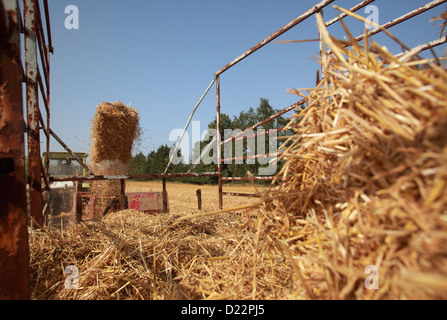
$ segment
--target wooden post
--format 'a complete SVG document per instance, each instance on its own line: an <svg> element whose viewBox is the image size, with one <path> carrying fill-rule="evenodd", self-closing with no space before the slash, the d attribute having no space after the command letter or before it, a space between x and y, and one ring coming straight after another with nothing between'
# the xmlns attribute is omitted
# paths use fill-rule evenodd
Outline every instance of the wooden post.
<svg viewBox="0 0 447 320"><path fill-rule="evenodd" d="M202 210L202 204L201 189L197 189L196 193L198 200L198 210Z"/></svg>

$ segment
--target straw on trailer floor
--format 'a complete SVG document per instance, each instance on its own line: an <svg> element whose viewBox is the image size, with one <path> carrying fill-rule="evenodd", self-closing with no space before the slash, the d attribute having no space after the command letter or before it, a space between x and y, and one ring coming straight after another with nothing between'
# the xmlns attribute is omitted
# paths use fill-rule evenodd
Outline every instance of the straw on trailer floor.
<svg viewBox="0 0 447 320"><path fill-rule="evenodd" d="M177 214L157 215L150 215L133 210L125 210L107 215L102 222L93 222L77 224L65 231L47 228L30 231L32 295L33 299L217 299L279 299L284 297L291 288L288 280L290 273L287 266L282 265L281 258L269 256L265 250L266 243L256 231L256 218L244 213L237 214L233 213L179 222ZM70 275L64 273L65 268L71 265L76 266L79 272L79 290L66 289L66 282Z"/></svg>

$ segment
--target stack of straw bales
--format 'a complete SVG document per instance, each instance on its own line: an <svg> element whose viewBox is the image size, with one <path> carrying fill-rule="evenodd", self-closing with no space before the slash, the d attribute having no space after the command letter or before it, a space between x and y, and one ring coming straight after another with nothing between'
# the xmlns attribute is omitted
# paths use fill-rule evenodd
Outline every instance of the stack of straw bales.
<svg viewBox="0 0 447 320"><path fill-rule="evenodd" d="M92 121L92 133L91 166L96 175L120 175L125 174L132 156L132 149L134 145L134 141L138 139L140 134L139 121L139 116L136 109L129 107L118 101L112 104L103 102L97 107L96 112ZM98 198L95 202L95 216L100 217L106 208L115 197L119 196L121 187L119 181L98 181L92 183L91 191Z"/></svg>
<svg viewBox="0 0 447 320"><path fill-rule="evenodd" d="M434 61L420 60L415 51L409 51L398 58L367 38L363 44L357 43L343 23L351 47L329 35L320 16L317 16L318 26L331 53L323 63L325 76L318 86L308 95L309 105L305 110L296 114L290 125L300 125L285 151L286 164L279 174L288 180L267 197L262 208L265 232L273 251L281 253L294 270L297 291L312 299L447 299L447 72Z"/></svg>

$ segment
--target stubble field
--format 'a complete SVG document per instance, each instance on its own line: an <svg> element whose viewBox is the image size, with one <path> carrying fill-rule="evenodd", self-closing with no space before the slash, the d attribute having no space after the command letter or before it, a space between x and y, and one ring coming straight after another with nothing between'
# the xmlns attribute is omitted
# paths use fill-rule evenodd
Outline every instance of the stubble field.
<svg viewBox="0 0 447 320"><path fill-rule="evenodd" d="M214 211L219 209L218 187L213 185L200 185L171 182L167 181L167 187L170 212L176 214L188 215L198 212L198 202L196 192L200 188L202 197L202 211ZM132 181L126 182L126 192L141 192L162 191L162 185L161 181L150 181L146 182ZM239 184L231 185L224 184L223 189L224 192L250 193L262 192L268 190L268 187L262 186L256 186L256 188L252 185L248 183L243 185ZM231 208L259 201L258 198L237 197L231 196L224 196L223 200L224 208Z"/></svg>

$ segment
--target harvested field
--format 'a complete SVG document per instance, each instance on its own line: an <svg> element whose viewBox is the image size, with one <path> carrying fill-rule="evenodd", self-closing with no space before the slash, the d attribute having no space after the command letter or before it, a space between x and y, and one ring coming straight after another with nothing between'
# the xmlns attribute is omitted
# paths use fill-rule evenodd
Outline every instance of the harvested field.
<svg viewBox="0 0 447 320"><path fill-rule="evenodd" d="M202 209L205 211L214 211L218 210L218 190L217 186L209 185L200 185L186 184L167 181L167 188L169 199L170 212L177 214L186 214L197 213L197 201L196 190L201 188L202 198ZM126 184L126 192L139 192L162 191L162 183L157 181L142 182L132 181L128 181ZM258 202L260 200L256 198L248 198L224 196L224 204L225 208L237 207L245 204ZM223 190L225 191L243 193L254 193L255 191L252 186L248 184L244 185L237 184L233 185L224 184ZM268 190L268 187L257 187L260 192Z"/></svg>

